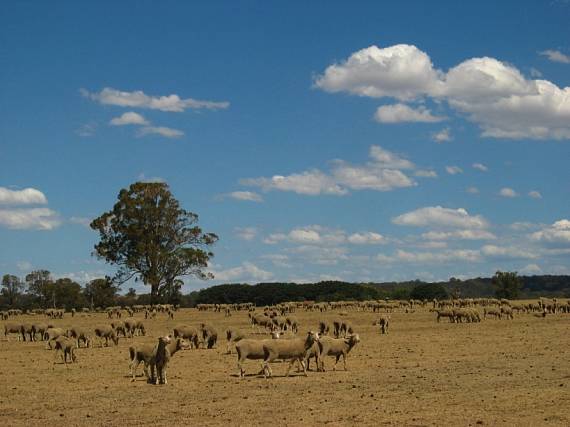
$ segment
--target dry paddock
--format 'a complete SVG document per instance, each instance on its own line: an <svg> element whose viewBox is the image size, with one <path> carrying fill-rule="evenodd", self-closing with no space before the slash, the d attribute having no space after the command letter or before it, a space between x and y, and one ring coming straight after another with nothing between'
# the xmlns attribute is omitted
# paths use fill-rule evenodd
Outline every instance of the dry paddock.
<svg viewBox="0 0 570 427"><path fill-rule="evenodd" d="M148 336L120 340L118 347L81 349L77 351L78 363L67 366L53 363L53 353L44 349L44 343L19 343L13 338L0 341L0 425L118 425L317 425L471 426L559 426L570 426L570 314L558 314L542 319L526 314L517 315L514 320L487 320L477 324L436 323L434 314L424 309L411 313L393 313L388 336L371 325L377 315L369 312L349 312L348 316L362 340L348 359L348 371L310 372L307 378L295 372L288 378L283 377L287 364L276 362L273 368L275 378L266 380L253 374L260 369L260 361L246 361L247 378L237 378L236 354L225 355L225 336L220 338L216 350L186 350L176 354L169 368L167 386L148 385L142 376L132 383L128 374L128 347L134 343L151 342L180 323L195 325L202 321L211 322L221 332L230 325L250 331L246 312L238 312L227 318L221 313L200 313L195 310L180 310L173 321L159 314L155 320L147 320ZM69 314L63 320L53 321L58 325L92 327L109 322L103 314L71 318ZM301 331L315 329L318 319L338 317L336 313L309 313L300 311L294 314L301 322ZM39 316L21 316L14 321L46 320Z"/></svg>

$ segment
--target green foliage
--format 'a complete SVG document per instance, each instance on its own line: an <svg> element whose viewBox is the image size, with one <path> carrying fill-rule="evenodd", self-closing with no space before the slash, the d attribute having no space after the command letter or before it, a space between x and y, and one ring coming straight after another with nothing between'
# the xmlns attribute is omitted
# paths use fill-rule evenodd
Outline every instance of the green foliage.
<svg viewBox="0 0 570 427"><path fill-rule="evenodd" d="M493 286L495 287L495 294L497 298L515 299L518 297L522 284L521 280L518 276L516 272L505 272L497 271L492 279Z"/></svg>
<svg viewBox="0 0 570 427"><path fill-rule="evenodd" d="M7 274L3 276L2 281L1 288L2 286L1 292L4 302L8 307L16 307L18 303L24 289L26 285L16 276Z"/></svg>
<svg viewBox="0 0 570 427"><path fill-rule="evenodd" d="M53 297L55 301L55 306L59 308L64 308L69 311L73 308L81 308L87 305L87 302L81 286L77 283L68 278L62 278L55 281L53 285Z"/></svg>
<svg viewBox="0 0 570 427"><path fill-rule="evenodd" d="M39 306L43 308L54 307L54 300L53 302L54 290L53 285L54 283L50 272L46 270L35 270L28 274L25 278L28 288L28 292Z"/></svg>
<svg viewBox="0 0 570 427"><path fill-rule="evenodd" d="M201 228L197 226L198 216L181 208L165 183L146 183L138 182L120 191L117 202L111 211L104 213L90 224L91 228L99 232L100 241L95 246L95 253L98 257L119 267L115 280L121 283L133 278L151 286L151 300L157 299L162 293L164 287L170 287L169 295L172 295L172 287L178 277L185 275L193 275L202 279L212 278L212 274L203 272L213 254L207 249L219 239L216 235L211 233L203 233Z"/></svg>
<svg viewBox="0 0 570 427"><path fill-rule="evenodd" d="M435 298L440 300L448 298L448 293L444 286L438 283L423 283L416 286L411 290L410 295L411 299L426 300L432 300Z"/></svg>
<svg viewBox="0 0 570 427"><path fill-rule="evenodd" d="M119 286L115 285L109 277L97 279L91 281L85 286L84 293L87 305L92 308L97 307L106 307L115 305L119 289Z"/></svg>

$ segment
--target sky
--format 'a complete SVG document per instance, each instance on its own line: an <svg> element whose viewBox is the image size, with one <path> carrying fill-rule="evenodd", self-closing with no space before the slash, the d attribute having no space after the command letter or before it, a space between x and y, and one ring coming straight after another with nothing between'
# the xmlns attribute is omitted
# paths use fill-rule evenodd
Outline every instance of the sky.
<svg viewBox="0 0 570 427"><path fill-rule="evenodd" d="M219 234L210 268L216 279L205 282L187 277L185 291L232 282L345 280L349 281L442 280L492 275L497 270L517 271L521 274L570 274L570 1L479 1L321 2L211 1L1 2L0 9L0 272L23 276L33 269L47 269L57 277L69 277L81 283L116 271L91 254L99 236L87 226L92 219L111 209L120 190L137 181L165 181L184 208L198 214L203 230Z"/></svg>

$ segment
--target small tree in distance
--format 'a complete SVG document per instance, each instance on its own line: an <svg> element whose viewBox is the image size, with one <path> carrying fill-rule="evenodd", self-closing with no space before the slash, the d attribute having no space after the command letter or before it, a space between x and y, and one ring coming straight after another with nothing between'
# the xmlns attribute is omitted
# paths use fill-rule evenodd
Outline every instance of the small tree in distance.
<svg viewBox="0 0 570 427"><path fill-rule="evenodd" d="M216 235L211 233L203 233L201 228L197 226L198 216L181 208L178 201L172 195L166 183L150 183L136 182L127 189L122 189L112 210L93 220L90 227L99 232L100 242L95 245L95 254L100 258L119 267L114 280L120 284L134 278L151 287L151 303L155 303L163 288L172 286L178 277L191 274L202 279L214 278L212 274L204 271L213 253L207 249L219 239Z"/></svg>
<svg viewBox="0 0 570 427"><path fill-rule="evenodd" d="M505 272L497 271L492 279L492 283L495 288L495 294L497 298L514 299L518 297L519 293L522 283L520 277L518 277L517 272Z"/></svg>

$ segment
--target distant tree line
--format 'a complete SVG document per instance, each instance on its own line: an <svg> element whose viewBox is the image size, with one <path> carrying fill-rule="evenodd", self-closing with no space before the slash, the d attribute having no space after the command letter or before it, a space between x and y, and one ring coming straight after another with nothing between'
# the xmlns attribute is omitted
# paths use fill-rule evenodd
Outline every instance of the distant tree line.
<svg viewBox="0 0 570 427"><path fill-rule="evenodd" d="M15 308L31 309L38 308L91 308L140 304L150 304L151 302L176 304L185 307L193 307L201 303L230 303L253 302L258 306L271 305L287 301L318 301L397 299L430 299L491 297L508 298L535 298L541 296L570 298L570 276L519 276L515 273L497 272L493 278L478 278L463 280L454 277L445 282L426 282L420 281L373 283L353 283L337 281L325 281L316 283L300 284L293 283L223 284L182 295L182 281L176 280L163 287L156 297L149 293L139 294L132 288L122 295L119 287L110 277L94 279L83 286L69 278L54 279L48 270L35 270L23 277L7 274L2 277L0 293L0 309Z"/></svg>

